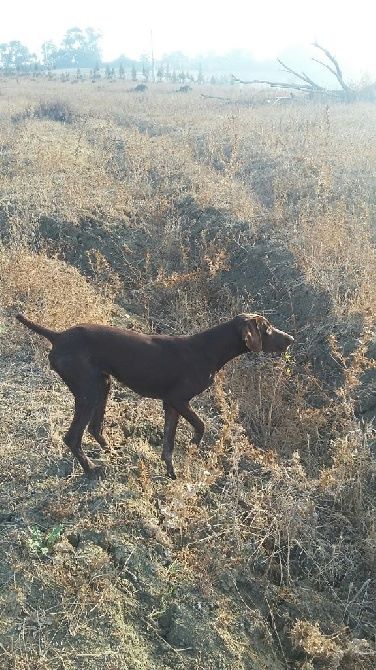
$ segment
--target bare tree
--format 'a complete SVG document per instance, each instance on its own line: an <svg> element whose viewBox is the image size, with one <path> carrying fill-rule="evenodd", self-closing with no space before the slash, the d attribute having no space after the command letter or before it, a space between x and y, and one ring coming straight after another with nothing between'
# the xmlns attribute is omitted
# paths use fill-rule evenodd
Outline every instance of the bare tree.
<svg viewBox="0 0 376 670"><path fill-rule="evenodd" d="M344 80L342 71L336 59L332 53L317 42L316 41L313 45L324 54L328 62L324 62L316 57L311 59L328 70L336 79L340 87L339 89L330 89L317 83L304 72L297 72L279 59L278 60L284 71L294 76L299 81L290 83L284 82L264 80L256 80L245 81L233 76L233 80L245 84L262 84L267 85L273 88L279 88L299 91L307 95L314 96L315 94L322 95L326 95L345 100L351 100L361 97L361 91L357 92L349 87Z"/></svg>

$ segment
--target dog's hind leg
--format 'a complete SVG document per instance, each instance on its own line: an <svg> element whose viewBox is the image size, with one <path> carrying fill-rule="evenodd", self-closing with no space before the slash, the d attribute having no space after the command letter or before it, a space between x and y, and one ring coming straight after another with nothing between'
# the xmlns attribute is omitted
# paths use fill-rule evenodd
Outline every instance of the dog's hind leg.
<svg viewBox="0 0 376 670"><path fill-rule="evenodd" d="M55 355L52 349L49 356L51 366L60 376L75 397L75 411L71 425L64 438L64 442L70 449L81 465L88 477L98 477L101 471L101 467L97 465L87 457L82 448L82 439L85 429L92 419L103 395L104 382L101 373L87 361L79 357L68 354L60 355Z"/></svg>

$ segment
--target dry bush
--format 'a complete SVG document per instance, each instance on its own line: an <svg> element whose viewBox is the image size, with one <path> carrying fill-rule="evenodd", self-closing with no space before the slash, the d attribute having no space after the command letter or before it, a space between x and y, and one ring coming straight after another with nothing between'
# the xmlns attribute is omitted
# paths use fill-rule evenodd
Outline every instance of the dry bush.
<svg viewBox="0 0 376 670"><path fill-rule="evenodd" d="M76 115L72 107L67 101L59 100L42 101L34 110L34 116L38 118L47 118L54 121L70 124L76 119Z"/></svg>
<svg viewBox="0 0 376 670"><path fill-rule="evenodd" d="M18 111L11 116L13 123L20 123L32 118L44 118L63 123L72 123L76 120L77 116L69 102L58 99L42 101L33 108L29 103L23 111Z"/></svg>
<svg viewBox="0 0 376 670"><path fill-rule="evenodd" d="M320 663L324 663L326 668L330 668L332 670L352 668L355 670L365 670L372 667L375 659L375 653L365 640L354 639L350 642L346 639L346 635L343 629L332 635L327 635L322 632L318 623L313 624L307 621L297 620L291 632L292 639L295 646L303 648L309 658L311 658Z"/></svg>
<svg viewBox="0 0 376 670"><path fill-rule="evenodd" d="M375 534L374 524L375 504L373 489L376 472L371 450L375 432L356 424L351 396L352 384L359 379L364 361L362 353L353 356L337 399L330 401L323 389L316 388L317 407L310 404L312 373L300 371L299 380L294 379L292 361L283 361L276 365L266 361L262 367L250 365L248 369L240 364L218 378L214 391L214 400L219 414L215 421L221 426L218 435L205 454L205 463L202 467L187 463L184 483L164 493L164 516L182 536L184 560L196 566L203 579L222 579L224 574L235 570L247 584L262 575L270 584L285 585L293 592L302 583L319 590L322 608L326 608L326 594L336 593L336 601L349 623L364 635L373 628L372 615L374 596L368 571L374 569L373 551ZM300 603L301 614L311 607L309 594ZM351 643L347 632L342 657Z"/></svg>
<svg viewBox="0 0 376 670"><path fill-rule="evenodd" d="M103 128L100 137L96 139L96 144L101 143L104 151L110 156L109 169L117 181L125 179L130 182L133 197L137 198L138 216L147 215L150 223L154 225L163 224L163 218L170 211L174 198L180 200L184 194L189 195L196 200L200 208L213 207L224 212L230 216L242 219L252 218L257 210L257 200L253 201L241 183L234 183L229 173L219 174L209 166L203 167L195 161L188 137L169 136L165 134L153 137L134 129L123 131L107 123L107 128ZM87 136L94 139L95 125L91 122L87 127ZM179 145L179 153L175 150Z"/></svg>
<svg viewBox="0 0 376 670"><path fill-rule="evenodd" d="M276 452L281 456L291 457L293 452L298 451L308 472L312 476L317 475L320 468L330 461L330 445L333 438L350 434L357 426L354 416L355 390L359 387L362 373L368 366L367 358L363 358L362 363L353 361L346 370L345 381L335 392L323 382L316 378L310 366L300 365L288 353L284 360L278 362L265 360L256 365L252 361L245 365L237 362L229 373L225 384L232 392L239 406L242 423L248 434L260 448ZM351 375L353 384L348 383Z"/></svg>
<svg viewBox="0 0 376 670"><path fill-rule="evenodd" d="M0 299L3 309L23 312L33 319L39 320L52 328L63 329L75 323L86 321L99 322L108 322L111 318L113 304L108 297L104 298L93 285L75 269L60 260L48 258L43 254L33 253L25 249L18 249L10 250L2 248L0 252L0 273L3 279L0 285Z"/></svg>
<svg viewBox="0 0 376 670"><path fill-rule="evenodd" d="M373 269L376 264L376 251L371 240L369 215L366 211L360 212L344 202L339 201L322 208L316 208L311 212L302 211L296 228L300 233L293 238L291 246L310 284L319 286L330 294L337 316L348 318L351 314L373 315L376 308L376 293L373 278Z"/></svg>
<svg viewBox="0 0 376 670"><path fill-rule="evenodd" d="M57 125L51 121L30 119L20 127L8 132L8 166L2 177L2 188L0 200L0 210L3 222L2 236L14 243L24 242L32 243L41 220L49 221L52 231L59 231L59 223L66 221L77 224L91 218L95 220L105 216L107 225L124 218L132 211L132 202L129 197L127 184L120 183L115 186L106 169L106 158L84 139L85 120L82 126ZM102 132L99 125L96 132Z"/></svg>

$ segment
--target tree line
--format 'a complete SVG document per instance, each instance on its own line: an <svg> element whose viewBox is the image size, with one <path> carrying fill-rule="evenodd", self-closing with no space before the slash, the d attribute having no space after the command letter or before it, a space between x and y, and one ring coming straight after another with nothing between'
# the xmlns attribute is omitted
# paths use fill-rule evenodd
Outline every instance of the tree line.
<svg viewBox="0 0 376 670"><path fill-rule="evenodd" d="M99 43L100 33L91 28L81 29L77 27L68 29L59 47L51 41L44 42L41 47L41 58L30 52L28 48L19 41L15 40L0 44L0 69L6 74L22 73L31 71L73 68L92 68L101 63L101 53Z"/></svg>
<svg viewBox="0 0 376 670"><path fill-rule="evenodd" d="M168 54L156 62L147 54L142 54L139 59L132 59L123 54L109 63L103 63L100 45L101 33L89 27L84 29L73 27L68 29L59 46L51 41L45 41L41 46L40 55L31 52L27 46L16 40L0 44L0 73L7 75L35 74L45 72L51 73L55 70L74 71L71 75L61 75L79 79L85 76L83 71L90 70L90 77L97 78L104 76L110 79L119 78L129 78L135 81L139 78L143 81L169 81L177 84L194 82L228 83L230 70L229 60L226 67L226 56L219 63L211 56L191 58L179 51ZM234 59L244 57L240 53L231 55L231 63L235 65Z"/></svg>

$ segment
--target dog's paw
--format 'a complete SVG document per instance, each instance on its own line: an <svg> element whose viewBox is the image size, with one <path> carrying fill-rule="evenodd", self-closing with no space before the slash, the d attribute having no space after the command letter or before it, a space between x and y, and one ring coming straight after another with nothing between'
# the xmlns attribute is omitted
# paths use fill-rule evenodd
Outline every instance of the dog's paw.
<svg viewBox="0 0 376 670"><path fill-rule="evenodd" d="M85 473L88 479L91 480L98 480L104 478L105 474L105 470L104 466L100 465L96 465L94 464L89 468L87 469Z"/></svg>

